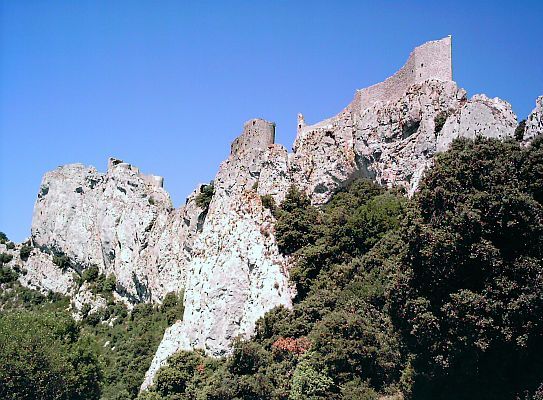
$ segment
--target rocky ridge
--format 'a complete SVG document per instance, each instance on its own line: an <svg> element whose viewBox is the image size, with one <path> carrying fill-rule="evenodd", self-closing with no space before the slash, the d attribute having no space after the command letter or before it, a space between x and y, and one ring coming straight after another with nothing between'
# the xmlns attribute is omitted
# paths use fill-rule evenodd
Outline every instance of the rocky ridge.
<svg viewBox="0 0 543 400"><path fill-rule="evenodd" d="M278 203L283 200L289 187L295 185L305 191L315 205L325 204L336 191L358 177L365 177L387 186L399 186L412 195L436 153L445 150L454 138L481 136L503 138L512 137L518 123L509 103L477 94L470 99L448 76L450 58L433 64L443 66L445 73L413 81L390 92L399 94L392 97L360 98L364 91L358 91L352 103L337 115L309 126L301 114L298 118L298 133L291 153L274 143L275 125L260 119L249 120L233 144L228 159L222 163L214 182L215 192L207 210L198 207L195 200L202 187L198 187L181 209L173 209L169 195L163 190L161 178L143 175L132 165L111 158L106 174L78 164L62 167L45 175L35 207L32 228L32 241L36 248L24 267L30 272L20 278L21 284L84 298L74 287L72 274L95 264L102 273L116 275L118 297L129 303L144 301L160 302L168 292L184 290L184 317L167 330L142 387L150 385L155 373L171 354L181 349L204 348L208 354L219 356L228 353L231 340L238 336L247 337L252 334L256 320L276 305L290 306L295 294L288 281L289 259L279 254L274 233L274 217L262 204L261 196L270 194ZM542 131L542 96L526 124L525 139ZM73 271L64 271L51 262L51 254L66 254L73 262ZM442 43L430 42L432 46L450 46L450 38ZM426 54L428 49L422 45L416 54ZM442 57L450 57L450 51L440 51Z"/></svg>

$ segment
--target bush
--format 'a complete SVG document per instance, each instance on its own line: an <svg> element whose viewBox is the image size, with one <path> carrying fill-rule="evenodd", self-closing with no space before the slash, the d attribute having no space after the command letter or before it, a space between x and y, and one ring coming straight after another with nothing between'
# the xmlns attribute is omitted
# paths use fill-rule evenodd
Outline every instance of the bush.
<svg viewBox="0 0 543 400"><path fill-rule="evenodd" d="M69 258L69 257L64 254L59 254L61 255L57 255L53 256L53 263L58 266L63 270L65 270L71 267L71 262Z"/></svg>
<svg viewBox="0 0 543 400"><path fill-rule="evenodd" d="M9 240L7 236L4 232L0 232L0 244L4 244L8 242Z"/></svg>
<svg viewBox="0 0 543 400"><path fill-rule="evenodd" d="M81 277L82 281L91 283L96 281L100 275L98 266L94 265L92 265L83 270Z"/></svg>
<svg viewBox="0 0 543 400"><path fill-rule="evenodd" d="M517 141L521 141L523 140L526 127L526 119L524 119L520 121L518 125L515 129L514 136Z"/></svg>
<svg viewBox="0 0 543 400"><path fill-rule="evenodd" d="M112 293L116 288L116 279L115 275L111 274L104 281L102 287L102 292L108 294Z"/></svg>
<svg viewBox="0 0 543 400"><path fill-rule="evenodd" d="M22 260L25 261L28 259L32 251L32 247L28 245L24 244L23 244L20 249L19 251L19 255Z"/></svg>
<svg viewBox="0 0 543 400"><path fill-rule="evenodd" d="M289 396L289 400L302 400L325 399L330 398L330 394L334 388L334 383L332 378L314 368L307 359L299 363L293 374L291 390Z"/></svg>
<svg viewBox="0 0 543 400"><path fill-rule="evenodd" d="M184 311L184 306L183 302L184 292L182 291L178 294L172 292L168 293L165 297L162 304L161 311L165 313L168 325L172 325L174 323L178 320L182 320Z"/></svg>
<svg viewBox="0 0 543 400"><path fill-rule="evenodd" d="M0 266L4 264L6 264L10 262L13 258L14 257L10 254L6 253L0 253Z"/></svg>
<svg viewBox="0 0 543 400"><path fill-rule="evenodd" d="M15 244L13 242L9 241L6 245L7 249L11 250L15 249Z"/></svg>
<svg viewBox="0 0 543 400"><path fill-rule="evenodd" d="M318 236L317 227L319 217L319 213L317 209L311 205L307 196L295 187L291 185L285 199L277 212L277 221L275 225L276 238L279 249L283 254L291 254L305 246L316 241Z"/></svg>
<svg viewBox="0 0 543 400"><path fill-rule="evenodd" d="M200 193L196 196L195 201L196 205L202 209L206 211L207 211L211 202L212 198L214 194L214 184L212 180L208 185L203 185L200 189Z"/></svg>
<svg viewBox="0 0 543 400"><path fill-rule="evenodd" d="M17 272L6 266L0 266L0 284L8 283L16 281L18 279L19 275Z"/></svg>
<svg viewBox="0 0 543 400"><path fill-rule="evenodd" d="M434 127L435 125L434 133L437 135L442 129L448 117L448 112L446 111L441 111L435 116L434 121Z"/></svg>
<svg viewBox="0 0 543 400"><path fill-rule="evenodd" d="M261 200L262 204L263 207L270 210L273 216L274 215L276 214L277 205L272 195L268 194L261 196Z"/></svg>

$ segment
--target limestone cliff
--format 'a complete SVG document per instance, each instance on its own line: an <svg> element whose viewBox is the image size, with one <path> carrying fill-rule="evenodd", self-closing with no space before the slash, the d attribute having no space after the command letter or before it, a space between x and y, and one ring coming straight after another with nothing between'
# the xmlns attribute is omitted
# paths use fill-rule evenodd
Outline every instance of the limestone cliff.
<svg viewBox="0 0 543 400"><path fill-rule="evenodd" d="M185 280L184 264L196 229L201 210L196 207L192 195L184 208L174 211L169 196L162 187L162 177L142 175L137 168L115 159L110 159L106 174L99 173L96 169L78 164L64 166L48 173L44 176L35 206L31 231L33 244L37 247L54 254L64 254L72 260L72 268L79 272L91 265L97 265L101 273L115 275L117 282L117 292L131 302L152 300L159 301L167 292L180 290ZM39 287L39 281L31 282Z"/></svg>

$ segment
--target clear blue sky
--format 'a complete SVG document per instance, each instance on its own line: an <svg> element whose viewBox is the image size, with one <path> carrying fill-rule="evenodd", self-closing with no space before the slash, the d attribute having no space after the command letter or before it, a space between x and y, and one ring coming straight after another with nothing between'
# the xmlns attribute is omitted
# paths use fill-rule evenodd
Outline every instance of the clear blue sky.
<svg viewBox="0 0 543 400"><path fill-rule="evenodd" d="M414 45L453 34L453 78L472 95L481 92L510 101L521 119L532 110L536 96L543 94L543 1L454 1L444 6L441 1L212 1L60 1L0 0L0 229L17 242L29 235L33 206L43 173L63 164L79 162L105 170L108 156L115 156L140 167L143 172L161 175L177 207L198 183L211 180L245 121L256 116L277 122L277 141L290 148L295 137L296 113L303 112L309 124L336 114L352 99L355 89L381 81L402 66Z"/></svg>

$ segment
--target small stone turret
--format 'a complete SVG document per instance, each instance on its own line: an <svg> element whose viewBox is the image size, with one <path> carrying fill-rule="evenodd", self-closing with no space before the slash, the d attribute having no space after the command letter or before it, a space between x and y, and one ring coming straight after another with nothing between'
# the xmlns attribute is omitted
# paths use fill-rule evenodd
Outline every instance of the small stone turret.
<svg viewBox="0 0 543 400"><path fill-rule="evenodd" d="M306 125L304 115L300 113L298 113L297 118L297 130L299 133L301 129Z"/></svg>
<svg viewBox="0 0 543 400"><path fill-rule="evenodd" d="M270 122L262 119L254 119L247 121L244 125L243 132L239 137L235 139L231 146L231 154L237 154L252 149L264 149L275 143L275 123Z"/></svg>

